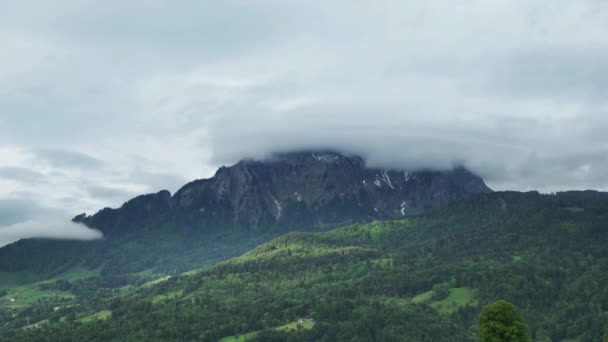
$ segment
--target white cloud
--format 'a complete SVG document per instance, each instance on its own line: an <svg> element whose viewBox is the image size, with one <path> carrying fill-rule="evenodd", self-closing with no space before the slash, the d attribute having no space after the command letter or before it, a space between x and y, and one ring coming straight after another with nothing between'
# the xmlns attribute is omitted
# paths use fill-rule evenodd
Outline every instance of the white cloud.
<svg viewBox="0 0 608 342"><path fill-rule="evenodd" d="M83 225L69 222L59 221L50 222L46 221L25 221L6 226L0 226L0 247L23 238L35 238L62 239L85 240L93 240L103 238L101 232L88 228Z"/></svg>

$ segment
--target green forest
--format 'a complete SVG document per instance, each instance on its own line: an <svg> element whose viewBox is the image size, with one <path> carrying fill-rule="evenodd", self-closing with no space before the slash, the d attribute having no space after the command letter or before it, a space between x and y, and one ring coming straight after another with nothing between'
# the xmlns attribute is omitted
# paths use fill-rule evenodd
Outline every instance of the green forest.
<svg viewBox="0 0 608 342"><path fill-rule="evenodd" d="M0 340L6 341L491 341L488 324L497 311L506 310L521 330L507 341L602 341L608 325L608 197L596 192L578 192L543 195L536 193L499 192L478 195L428 214L392 221L378 221L341 227L325 232L288 233L256 247L239 256L212 265L202 264L187 272L169 272L171 260L156 262L154 268L137 267L134 272L117 275L103 275L104 264L71 265L49 280L32 279L9 279L9 274L0 274L5 285L0 290ZM10 302L20 294L24 298Z"/></svg>

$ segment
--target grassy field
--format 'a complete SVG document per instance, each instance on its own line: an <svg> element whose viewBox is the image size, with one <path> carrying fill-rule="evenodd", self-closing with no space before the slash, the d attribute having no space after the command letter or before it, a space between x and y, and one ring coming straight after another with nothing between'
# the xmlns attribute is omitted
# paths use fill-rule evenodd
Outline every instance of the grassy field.
<svg viewBox="0 0 608 342"><path fill-rule="evenodd" d="M23 307L28 306L36 302L40 299L52 297L61 298L72 298L75 296L68 292L39 290L34 288L24 287L20 288L17 288L15 293L9 293L6 297L1 298L0 307ZM14 298L14 301L9 300Z"/></svg>
<svg viewBox="0 0 608 342"><path fill-rule="evenodd" d="M220 339L220 342L241 342L246 341L251 338L258 334L258 332L254 332L246 334L237 336L231 336Z"/></svg>
<svg viewBox="0 0 608 342"><path fill-rule="evenodd" d="M290 323L280 326L274 328L272 329L278 331L282 331L297 330L299 326L303 329L312 329L316 323L313 321L307 321L300 324L300 323L296 322ZM258 331L252 332L245 334L237 336L230 336L220 339L220 342L241 342L246 341L255 336L260 332Z"/></svg>
<svg viewBox="0 0 608 342"><path fill-rule="evenodd" d="M475 291L474 289L463 287L465 288L451 288L447 297L438 301L433 301L434 291L428 291L418 295L412 299L412 303L418 304L422 303L426 303L440 312L444 314L449 314L464 306L477 304L475 297Z"/></svg>
<svg viewBox="0 0 608 342"><path fill-rule="evenodd" d="M41 290L40 285L54 282L58 280L66 280L71 281L99 275L99 269L92 270L81 267L74 267L68 271L49 279L42 281L32 282L27 280L33 278L33 276L21 273L14 273L11 277L4 273L0 275L0 289L6 291L6 295L0 298L0 307L21 307L28 306L42 298L53 297L59 297L71 298L75 297L71 293L57 290Z"/></svg>
<svg viewBox="0 0 608 342"><path fill-rule="evenodd" d="M475 294L473 289L469 288L451 288L449 296L441 300L430 303L430 307L431 306L440 312L444 314L449 314L457 310L458 308L469 305L476 305Z"/></svg>
<svg viewBox="0 0 608 342"><path fill-rule="evenodd" d="M297 330L300 325L303 329L311 329L314 327L315 323L314 321L307 321L302 323L301 324L297 322L290 323L285 325L274 328L274 330L280 331Z"/></svg>
<svg viewBox="0 0 608 342"><path fill-rule="evenodd" d="M429 301L433 296L434 295L434 291L431 290L420 294L416 296L412 299L412 302L417 304Z"/></svg>
<svg viewBox="0 0 608 342"><path fill-rule="evenodd" d="M104 310L91 315L87 316L80 319L80 321L84 323L91 322L98 320L103 320L107 319L111 316L112 312L109 310Z"/></svg>
<svg viewBox="0 0 608 342"><path fill-rule="evenodd" d="M28 272L0 272L0 291L6 291L5 295L0 297L0 307L25 307L30 305L41 299L51 297L59 297L71 298L75 297L71 293L57 290L41 290L40 285L53 283L59 280L63 280L72 281L92 277L99 276L101 269L90 269L78 266L72 268L65 272L51 278L40 281L35 275ZM162 294L154 298L154 303L181 295L181 292ZM164 276L148 282L143 285L148 287L168 280L170 277ZM152 268L135 274L140 276L155 277ZM125 286L122 290L129 290L132 286Z"/></svg>

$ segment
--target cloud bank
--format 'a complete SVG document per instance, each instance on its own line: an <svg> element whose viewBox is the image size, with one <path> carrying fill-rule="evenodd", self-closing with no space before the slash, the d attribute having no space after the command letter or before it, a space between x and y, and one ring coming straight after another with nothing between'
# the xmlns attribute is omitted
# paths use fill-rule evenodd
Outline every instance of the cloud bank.
<svg viewBox="0 0 608 342"><path fill-rule="evenodd" d="M75 240L92 240L102 238L102 234L98 231L79 224L58 220L54 222L28 221L21 222L6 226L0 226L0 247L20 239L31 238L62 239Z"/></svg>
<svg viewBox="0 0 608 342"><path fill-rule="evenodd" d="M608 80L608 3L602 0L407 1L224 1L140 2L59 0L47 5L27 0L6 5L0 16L0 207L6 226L47 216L70 218L75 214L118 205L135 195L165 188L174 191L190 179L209 177L218 166L246 157L262 157L277 151L307 148L330 148L363 155L371 165L391 168L448 168L461 163L483 176L493 189L554 191L572 189L608 189Z"/></svg>

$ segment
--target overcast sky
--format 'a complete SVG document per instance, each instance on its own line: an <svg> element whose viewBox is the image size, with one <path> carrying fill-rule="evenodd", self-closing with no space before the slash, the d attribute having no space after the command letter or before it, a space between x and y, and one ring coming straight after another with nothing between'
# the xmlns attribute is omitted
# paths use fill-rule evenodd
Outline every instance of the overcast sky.
<svg viewBox="0 0 608 342"><path fill-rule="evenodd" d="M328 147L361 154L374 166L411 168L448 168L461 163L483 176L494 189L532 190L608 189L608 3L604 0L573 0L317 1L100 1L78 0L34 1L0 1L0 245L27 236L94 238L95 234L67 224L67 219L81 212L92 213L105 206L117 206L134 195L165 189L175 192L185 181L211 176L217 166L248 156L261 156L276 150Z"/></svg>

